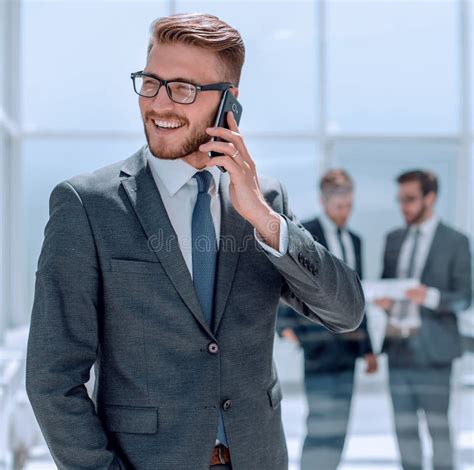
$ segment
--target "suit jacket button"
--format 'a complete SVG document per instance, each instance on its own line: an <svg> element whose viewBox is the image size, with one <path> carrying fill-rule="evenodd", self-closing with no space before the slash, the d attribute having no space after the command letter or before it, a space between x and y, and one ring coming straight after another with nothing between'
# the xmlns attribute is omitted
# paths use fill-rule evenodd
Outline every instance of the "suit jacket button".
<svg viewBox="0 0 474 470"><path fill-rule="evenodd" d="M232 403L230 399L223 401L222 407L224 411L228 411L231 407Z"/></svg>
<svg viewBox="0 0 474 470"><path fill-rule="evenodd" d="M219 351L219 346L215 343L209 343L208 347L208 351L209 353L214 355L218 353Z"/></svg>

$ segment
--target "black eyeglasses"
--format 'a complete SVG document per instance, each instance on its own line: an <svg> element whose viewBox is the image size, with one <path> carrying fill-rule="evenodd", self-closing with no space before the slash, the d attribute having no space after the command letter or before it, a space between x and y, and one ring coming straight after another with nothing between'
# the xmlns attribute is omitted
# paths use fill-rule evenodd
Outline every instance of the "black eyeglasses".
<svg viewBox="0 0 474 470"><path fill-rule="evenodd" d="M233 83L216 83L204 85L200 85L181 80L163 80L152 74L140 71L131 74L134 90L138 95L149 98L155 97L158 93L162 85L165 86L169 98L174 102L180 104L192 104L196 99L198 92L211 90L224 91L230 88L234 88Z"/></svg>
<svg viewBox="0 0 474 470"><path fill-rule="evenodd" d="M422 196L406 196L402 197L398 196L396 199L399 204L402 205L411 204L419 200L424 198L423 194Z"/></svg>

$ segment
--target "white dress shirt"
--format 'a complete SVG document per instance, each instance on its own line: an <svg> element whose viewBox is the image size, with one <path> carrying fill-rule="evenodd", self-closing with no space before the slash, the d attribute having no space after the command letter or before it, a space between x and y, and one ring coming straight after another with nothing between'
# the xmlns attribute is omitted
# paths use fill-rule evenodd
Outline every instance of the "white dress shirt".
<svg viewBox="0 0 474 470"><path fill-rule="evenodd" d="M192 177L198 170L183 160L179 159L172 160L155 158L147 147L146 153L151 172L162 199L171 223L176 233L182 254L189 271L192 277L192 234L191 229L192 215L198 192L196 179ZM211 214L214 224L217 242L219 247L221 219L221 207L219 195L219 188L221 173L217 166L205 168L213 175L209 190L211 198ZM268 252L275 256L282 256L286 253L288 246L288 230L287 223L284 218L280 215L280 239L278 251L267 245L259 238L254 230L257 242Z"/></svg>
<svg viewBox="0 0 474 470"><path fill-rule="evenodd" d="M410 226L410 231L402 246L397 269L397 276L400 278L406 277L409 265L410 257L413 247L415 236L415 232L418 228L420 232L418 241L417 252L415 255L414 275L417 279L421 279L437 228L439 224L439 217L433 216L421 224ZM433 309L438 308L440 299L440 293L438 289L429 286L426 299L423 305L428 308Z"/></svg>
<svg viewBox="0 0 474 470"><path fill-rule="evenodd" d="M338 238L338 226L324 213L319 216L319 217L325 236L329 251L334 255L341 260L343 260L343 253ZM345 227L341 227L341 237L343 245L345 249L347 259L346 263L351 269L356 270L356 262L354 246L352 239L348 231Z"/></svg>
<svg viewBox="0 0 474 470"><path fill-rule="evenodd" d="M426 263L439 222L437 216L433 216L421 224L409 226L409 231L402 245L397 266L397 277L402 279L407 278L411 255L415 241L415 234L418 229L420 231L414 261L414 269L413 278L420 280ZM390 324L400 328L418 328L421 324L421 319L419 313L419 306L412 302L407 305L406 303L396 302L392 308L390 320ZM426 297L423 306L434 310L438 308L440 300L440 291L436 288L428 287ZM405 311L401 311L404 307Z"/></svg>

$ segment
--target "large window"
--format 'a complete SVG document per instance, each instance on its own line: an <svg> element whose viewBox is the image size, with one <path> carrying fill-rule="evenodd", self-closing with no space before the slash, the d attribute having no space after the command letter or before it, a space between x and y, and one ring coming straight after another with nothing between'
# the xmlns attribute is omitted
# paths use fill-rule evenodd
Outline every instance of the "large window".
<svg viewBox="0 0 474 470"><path fill-rule="evenodd" d="M20 282L25 273L21 261L21 257L15 258L13 253L15 242L15 231L20 229L16 215L21 209L18 203L21 189L16 183L19 155L19 91L17 85L19 73L18 62L18 32L20 7L18 3L5 0L1 0L0 5L0 182L1 186L0 195L0 346L6 329L14 323L17 318L24 324L27 320L22 300L15 297L21 290Z"/></svg>
<svg viewBox="0 0 474 470"><path fill-rule="evenodd" d="M0 1L0 174L2 189L5 185L6 165L6 136L5 113L5 83L6 79L5 72L6 66L5 62L6 56L7 39L6 32L6 2ZM2 190L0 193L0 346L2 343L3 337L6 326L6 281L6 260L5 255L6 249L6 235L5 231L6 217L6 193Z"/></svg>
<svg viewBox="0 0 474 470"><path fill-rule="evenodd" d="M459 110L461 98L459 92L459 3L453 0L441 1L348 1L334 0L328 2L327 15L327 31L329 128L339 133L440 134L457 133L460 125Z"/></svg>
<svg viewBox="0 0 474 470"><path fill-rule="evenodd" d="M23 10L22 47L22 60L23 119L27 136L41 137L45 133L91 133L98 134L110 132L115 134L137 132L141 129L136 97L131 88L130 73L142 69L145 64L148 27L151 20L168 13L166 2L114 2L26 1Z"/></svg>

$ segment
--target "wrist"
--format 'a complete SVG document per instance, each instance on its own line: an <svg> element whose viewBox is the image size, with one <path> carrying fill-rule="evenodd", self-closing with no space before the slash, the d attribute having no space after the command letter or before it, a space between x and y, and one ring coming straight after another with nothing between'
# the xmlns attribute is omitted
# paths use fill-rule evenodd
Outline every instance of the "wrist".
<svg viewBox="0 0 474 470"><path fill-rule="evenodd" d="M261 229L265 231L265 229L269 224L271 225L273 220L276 220L274 216L278 217L278 215L264 200L260 205L255 208L246 218L249 223L258 231Z"/></svg>
<svg viewBox="0 0 474 470"><path fill-rule="evenodd" d="M272 237L278 236L280 231L280 217L275 211L261 213L258 217L253 216L253 221L250 222L253 226L259 235L260 235L265 239Z"/></svg>
<svg viewBox="0 0 474 470"><path fill-rule="evenodd" d="M280 243L280 232L281 216L266 205L260 210L255 211L249 221L253 226L256 232L257 237L267 245L278 251Z"/></svg>

